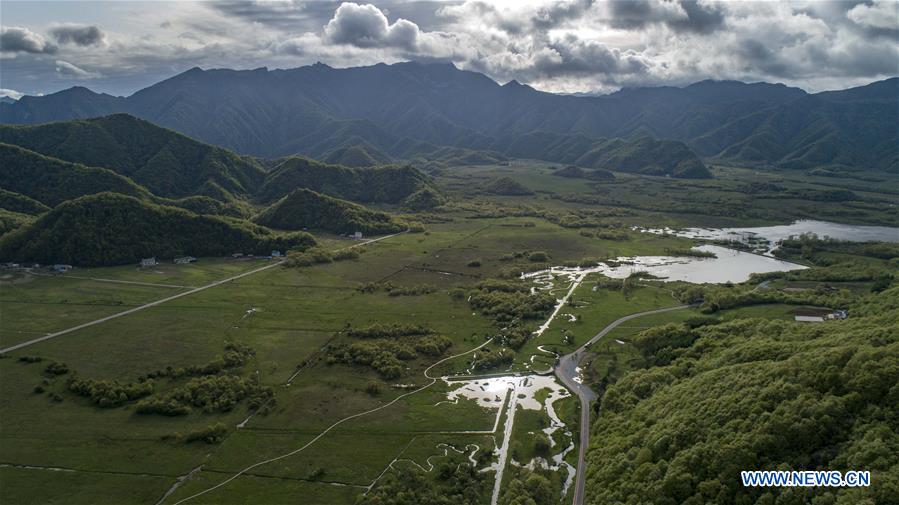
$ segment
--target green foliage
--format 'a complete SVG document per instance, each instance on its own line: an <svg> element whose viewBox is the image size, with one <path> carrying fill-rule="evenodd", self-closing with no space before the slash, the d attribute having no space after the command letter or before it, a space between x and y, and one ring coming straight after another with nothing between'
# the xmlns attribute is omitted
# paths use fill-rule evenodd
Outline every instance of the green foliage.
<svg viewBox="0 0 899 505"><path fill-rule="evenodd" d="M10 143L55 158L92 167L101 167L137 182L159 196L176 198L185 196L204 195L225 201L236 195L249 195L260 185L265 174L259 163L221 148L202 143L175 132L125 114L116 114L89 120L59 122L33 126L0 126L0 142ZM92 193L108 190L126 192L108 187L96 187ZM59 200L53 203L37 198L45 203L55 205Z"/></svg>
<svg viewBox="0 0 899 505"><path fill-rule="evenodd" d="M895 337L899 322L899 287L869 296L849 306L853 316L844 321L810 325L779 320L743 319L691 329L683 325L668 325L642 333L634 342L660 365L628 373L606 391L592 431L604 435L592 438L588 458L587 498L589 503L655 503L663 505L702 503L889 503L895 501L895 472L899 465L899 437L895 428L899 373L899 344ZM807 488L798 492L742 487L739 471L744 470L834 470L867 469L875 476L871 488Z"/></svg>
<svg viewBox="0 0 899 505"><path fill-rule="evenodd" d="M539 319L547 317L555 305L555 297L545 292L530 293L530 288L519 283L495 281L481 283L470 293L469 300L470 305L485 315L492 316L498 323L506 323L516 319Z"/></svg>
<svg viewBox="0 0 899 505"><path fill-rule="evenodd" d="M402 231L405 227L388 214L369 210L358 204L320 194L310 190L301 188L296 190L274 203L253 219L256 223L273 228L285 230L317 229L342 234L352 233L358 231L367 234L384 234Z"/></svg>
<svg viewBox="0 0 899 505"><path fill-rule="evenodd" d="M416 336L432 334L434 330L420 325L406 324L374 324L369 326L361 328L349 328L345 331L347 335L354 338L370 339L377 338L397 338L411 336Z"/></svg>
<svg viewBox="0 0 899 505"><path fill-rule="evenodd" d="M18 146L0 143L0 180L6 190L23 195L46 206L55 206L63 202L83 196L109 191L142 198L149 198L149 192L129 179L107 169L80 165L45 156ZM5 127L0 126L0 132Z"/></svg>
<svg viewBox="0 0 899 505"><path fill-rule="evenodd" d="M514 475L510 478L507 486L505 486L498 503L502 505L555 505L558 501L557 493L554 489L551 481L539 473L525 468L513 470Z"/></svg>
<svg viewBox="0 0 899 505"><path fill-rule="evenodd" d="M215 423L204 428L189 432L184 438L185 443L202 442L209 444L216 444L223 441L228 432L227 427L221 423Z"/></svg>
<svg viewBox="0 0 899 505"><path fill-rule="evenodd" d="M369 145L356 145L354 146L342 147L334 150L325 155L322 159L323 162L350 167L368 167L390 163L391 161L390 157L381 152Z"/></svg>
<svg viewBox="0 0 899 505"><path fill-rule="evenodd" d="M385 475L369 493L362 495L356 503L360 505L480 505L489 489L485 474L475 469L466 461L457 456L450 461L441 461L431 473L427 473L420 469L405 465L399 468L395 467Z"/></svg>
<svg viewBox="0 0 899 505"><path fill-rule="evenodd" d="M50 210L49 207L27 196L0 188L0 209L22 214L37 215ZM0 146L1 151L3 146Z"/></svg>
<svg viewBox="0 0 899 505"><path fill-rule="evenodd" d="M484 188L485 192L497 195L514 196L533 194L533 191L529 189L519 182L509 177L503 177L492 180Z"/></svg>
<svg viewBox="0 0 899 505"><path fill-rule="evenodd" d="M20 228L33 222L34 221L34 217L30 215L21 213L8 211L4 209L0 209L0 236L10 231Z"/></svg>
<svg viewBox="0 0 899 505"><path fill-rule="evenodd" d="M108 193L79 198L66 202L42 216L29 226L13 231L0 239L0 257L23 261L36 261L42 263L64 263L89 266L135 263L143 257L169 258L185 254L197 256L226 256L236 251L258 254L268 254L272 249L308 248L316 242L306 233L278 234L266 228L214 216L199 216L180 209L149 204L131 197Z"/></svg>
<svg viewBox="0 0 899 505"><path fill-rule="evenodd" d="M278 163L268 175L258 194L263 201L273 201L291 192L296 188L304 188L334 197L365 203L381 202L386 203L398 203L422 188L429 186L426 176L412 166L387 166L371 168L352 168L330 165L299 157L288 157Z"/></svg>
<svg viewBox="0 0 899 505"><path fill-rule="evenodd" d="M136 407L136 411L141 414L182 415L187 414L192 408L198 408L207 413L231 411L237 404L247 398L250 409L256 409L274 396L272 389L260 385L255 377L246 378L230 375L214 375L190 379L184 386L178 387L166 393L141 400Z"/></svg>
<svg viewBox="0 0 899 505"><path fill-rule="evenodd" d="M379 291L384 291L390 296L418 296L433 293L436 289L434 286L427 284L408 286L397 286L388 281L381 283L375 283L371 282L361 285L357 288L359 292L366 293L373 293Z"/></svg>
<svg viewBox="0 0 899 505"><path fill-rule="evenodd" d="M116 381L81 379L74 375L67 382L68 390L80 396L87 397L98 406L102 408L116 407L131 401L137 400L153 393L154 386L152 381L123 384Z"/></svg>
<svg viewBox="0 0 899 505"><path fill-rule="evenodd" d="M54 361L47 365L44 370L45 373L51 375L55 376L67 374L69 370L68 366L64 363L56 362Z"/></svg>
<svg viewBox="0 0 899 505"><path fill-rule="evenodd" d="M712 252L695 249L681 248L665 248L665 255L672 256L694 257L705 258L715 258L718 256Z"/></svg>
<svg viewBox="0 0 899 505"><path fill-rule="evenodd" d="M399 324L375 324L364 328L347 328L346 335L352 338L365 340L360 342L339 342L329 345L327 361L329 364L338 363L366 366L372 368L384 379L396 379L403 375L406 367L401 362L415 359L420 354L432 357L442 356L452 345L452 341L444 336L434 334L433 330L419 325Z"/></svg>
<svg viewBox="0 0 899 505"><path fill-rule="evenodd" d="M432 210L444 204L446 201L437 191L430 187L423 187L423 188L411 194L402 201L402 205L406 208L412 211L419 212L428 210Z"/></svg>
<svg viewBox="0 0 899 505"><path fill-rule="evenodd" d="M489 350L485 348L483 352L476 355L472 365L473 369L478 370L488 370L505 366L511 365L514 358L514 354L511 350L505 349Z"/></svg>

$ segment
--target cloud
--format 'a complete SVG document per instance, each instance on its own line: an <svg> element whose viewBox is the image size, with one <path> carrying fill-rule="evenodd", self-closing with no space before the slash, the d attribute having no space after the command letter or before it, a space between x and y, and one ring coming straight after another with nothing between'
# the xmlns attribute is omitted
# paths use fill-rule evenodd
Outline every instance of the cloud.
<svg viewBox="0 0 899 505"><path fill-rule="evenodd" d="M40 53L52 54L57 51L57 47L46 41L44 37L26 28L13 26L15 27L4 27L0 28L0 51L10 53L21 53L42 54Z"/></svg>
<svg viewBox="0 0 899 505"><path fill-rule="evenodd" d="M61 60L57 60L55 63L56 67L55 68L57 73L61 76L67 77L80 80L83 79L95 79L103 76L99 73L91 72L83 69L69 62Z"/></svg>
<svg viewBox="0 0 899 505"><path fill-rule="evenodd" d="M855 6L847 12L847 17L857 24L873 28L892 30L899 30L899 5L893 0L876 0L871 4L860 4Z"/></svg>
<svg viewBox="0 0 899 505"><path fill-rule="evenodd" d="M24 94L24 93L11 89L0 88L0 97L7 97L11 98L15 100L19 100Z"/></svg>
<svg viewBox="0 0 899 505"><path fill-rule="evenodd" d="M96 26L88 25L64 24L53 27L50 32L59 44L74 44L80 46L86 46L99 45L105 43L106 35Z"/></svg>
<svg viewBox="0 0 899 505"><path fill-rule="evenodd" d="M381 10L373 5L369 4L360 5L352 2L345 2L340 5L335 12L333 17L324 28L324 38L329 42L337 44L346 44L362 48L383 47L395 47L415 51L421 31L416 24L404 19L399 19L391 25Z"/></svg>
<svg viewBox="0 0 899 505"><path fill-rule="evenodd" d="M38 81L48 91L73 85L72 81L93 78L92 87L116 94L129 93L194 66L214 68L298 67L320 61L336 68L412 60L453 62L459 68L480 71L500 82L515 79L549 92L613 91L623 86L680 85L708 78L782 82L814 90L855 86L899 73L899 27L895 16L899 5L891 0L740 2L709 0L460 0L456 1L358 0L350 2L284 0L175 2L160 10L155 2L135 2L126 10L108 9L99 34L63 14L42 33L42 21L3 29L3 86L28 90Z"/></svg>
<svg viewBox="0 0 899 505"><path fill-rule="evenodd" d="M696 0L660 1L656 0L640 0L614 1L608 2L610 17L610 25L617 28L637 30L653 24L662 24L677 32L711 33L721 27L724 23L725 17L719 6Z"/></svg>

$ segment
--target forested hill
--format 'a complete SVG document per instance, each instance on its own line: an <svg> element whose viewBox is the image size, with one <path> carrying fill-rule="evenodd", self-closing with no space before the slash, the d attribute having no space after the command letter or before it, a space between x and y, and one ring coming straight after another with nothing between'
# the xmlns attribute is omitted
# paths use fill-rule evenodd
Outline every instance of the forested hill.
<svg viewBox="0 0 899 505"><path fill-rule="evenodd" d="M0 258L17 261L36 261L42 263L65 263L88 266L126 264L136 262L139 258L152 256L167 258L187 254L197 256L224 256L236 252L248 254L269 254L273 249L284 250L294 247L302 249L316 244L311 235L300 232L289 234L276 233L264 227L233 219L195 214L178 208L157 205L131 197L113 193L100 193L79 198L65 202L28 225L3 235L0 239Z"/></svg>
<svg viewBox="0 0 899 505"><path fill-rule="evenodd" d="M79 87L42 97L25 97L13 104L0 104L0 121L7 123L33 123L126 112L208 142L246 154L270 157L299 154L322 158L338 149L362 145L395 158L407 158L445 146L502 152L503 139L539 132L595 139L650 137L683 142L701 155L792 168L827 165L897 170L899 78L847 90L814 94L776 84L703 81L683 88L672 87L629 89L601 97L562 96L541 92L515 82L500 85L480 73L459 70L450 64L400 63L338 70L321 64L286 70L190 70L123 98L97 94ZM559 162L546 152L539 158ZM366 159L357 152L350 159Z"/></svg>
<svg viewBox="0 0 899 505"><path fill-rule="evenodd" d="M235 196L247 196L256 191L263 181L265 174L261 164L253 159L239 156L227 150L202 143L180 134L126 114L117 114L88 120L58 122L32 126L0 126L0 142L14 144L39 153L66 161L108 169L127 177L147 188L158 196L175 198L202 195L226 200Z"/></svg>
<svg viewBox="0 0 899 505"><path fill-rule="evenodd" d="M368 234L394 233L404 230L404 226L386 213L373 211L351 202L323 195L307 189L297 189L276 202L255 217L253 221L268 227L281 230L294 230L311 229L328 231L340 234L346 234L358 231Z"/></svg>
<svg viewBox="0 0 899 505"><path fill-rule="evenodd" d="M649 366L626 374L606 390L593 431L603 435L592 439L588 454L587 491L588 503L650 503L666 505L709 503L758 505L780 503L896 503L899 462L899 419L895 416L899 398L899 342L896 332L899 322L899 286L871 295L849 306L850 319L817 325L765 319L744 319L694 328L684 324L671 324L646 330L633 340ZM869 488L809 488L782 490L742 487L740 477L742 470L869 470L876 485Z"/></svg>

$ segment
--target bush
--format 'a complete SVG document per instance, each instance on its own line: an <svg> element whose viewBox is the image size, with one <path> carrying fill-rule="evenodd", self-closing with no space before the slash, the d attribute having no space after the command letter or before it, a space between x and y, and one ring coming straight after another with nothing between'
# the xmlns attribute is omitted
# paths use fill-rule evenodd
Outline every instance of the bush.
<svg viewBox="0 0 899 505"><path fill-rule="evenodd" d="M188 433L183 440L187 443L201 441L210 444L215 444L223 441L225 436L228 432L227 427L221 423L216 423L205 428Z"/></svg>
<svg viewBox="0 0 899 505"><path fill-rule="evenodd" d="M532 262L545 262L549 260L549 256L546 252L540 251L533 251L528 256L528 260Z"/></svg>
<svg viewBox="0 0 899 505"><path fill-rule="evenodd" d="M45 369L45 373L52 375L62 375L68 373L69 369L65 363L55 362L51 362Z"/></svg>

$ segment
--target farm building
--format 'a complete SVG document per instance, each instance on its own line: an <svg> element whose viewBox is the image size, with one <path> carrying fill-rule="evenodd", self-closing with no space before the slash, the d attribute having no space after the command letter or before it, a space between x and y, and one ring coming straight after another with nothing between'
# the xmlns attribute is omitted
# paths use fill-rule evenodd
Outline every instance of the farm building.
<svg viewBox="0 0 899 505"><path fill-rule="evenodd" d="M56 264L51 267L52 271L56 272L57 273L65 273L71 270L72 266L71 265L61 264Z"/></svg>
<svg viewBox="0 0 899 505"><path fill-rule="evenodd" d="M141 259L140 264L141 267L143 268L156 266L157 262L155 257L151 257L149 258L145 258Z"/></svg>
<svg viewBox="0 0 899 505"><path fill-rule="evenodd" d="M174 258L174 263L177 264L187 264L192 263L197 261L197 258L196 258L192 256L184 256L182 257L178 257Z"/></svg>

